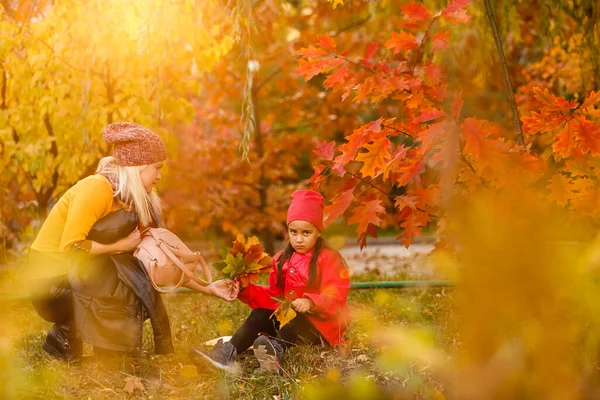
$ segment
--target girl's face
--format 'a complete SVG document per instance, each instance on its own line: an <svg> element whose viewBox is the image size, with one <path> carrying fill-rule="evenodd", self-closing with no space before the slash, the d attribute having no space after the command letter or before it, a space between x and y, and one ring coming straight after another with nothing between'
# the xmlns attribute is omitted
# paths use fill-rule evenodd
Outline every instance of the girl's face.
<svg viewBox="0 0 600 400"><path fill-rule="evenodd" d="M142 169L140 173L142 182L147 193L151 192L155 184L160 180L161 176L161 169L163 165L163 161L147 165Z"/></svg>
<svg viewBox="0 0 600 400"><path fill-rule="evenodd" d="M312 250L316 243L317 239L321 236L321 232L311 222L300 220L296 220L289 223L288 228L289 241L295 251L301 254L304 254Z"/></svg>

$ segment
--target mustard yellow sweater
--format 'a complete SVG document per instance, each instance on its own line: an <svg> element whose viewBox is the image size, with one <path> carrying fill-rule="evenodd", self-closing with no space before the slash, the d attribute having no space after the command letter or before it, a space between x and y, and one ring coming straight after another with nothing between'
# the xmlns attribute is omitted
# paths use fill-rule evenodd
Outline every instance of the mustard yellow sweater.
<svg viewBox="0 0 600 400"><path fill-rule="evenodd" d="M102 175L96 174L83 179L77 183L66 192L52 209L32 245L31 249L45 254L54 259L62 259L61 255L65 253L72 244L85 240L92 226L101 218L110 213L113 203L113 189L107 178ZM67 272L67 265L64 265L64 271L47 271L49 276Z"/></svg>

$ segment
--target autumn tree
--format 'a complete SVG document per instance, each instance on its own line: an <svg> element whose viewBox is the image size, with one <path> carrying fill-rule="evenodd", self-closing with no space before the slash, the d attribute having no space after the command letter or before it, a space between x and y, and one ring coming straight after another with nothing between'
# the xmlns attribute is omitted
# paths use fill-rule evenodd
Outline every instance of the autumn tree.
<svg viewBox="0 0 600 400"><path fill-rule="evenodd" d="M339 13L323 2L283 2L281 8L267 2L260 2L247 13L242 15L244 21L250 21L251 25L228 55L218 62L213 71L206 74L202 92L194 97L197 113L193 123L181 130L179 154L169 176L169 190L165 197L168 203L177 204L169 209L168 217L176 226L187 226L189 235L195 237L207 231L234 236L237 232L259 234L269 252L273 252L273 239L285 229L285 215L291 193L312 174L313 149L317 138L343 137L343 132L359 121L359 110L341 104L340 100L328 95L318 82L306 84L294 71L298 59L295 51L317 39L317 34L325 29L335 36L354 35L354 30L369 21L371 17L349 10ZM248 137L247 160L243 158L245 148L244 137ZM198 164L202 168L189 168Z"/></svg>
<svg viewBox="0 0 600 400"><path fill-rule="evenodd" d="M194 113L193 107L186 99L187 94L199 90L199 76L230 48L233 38L227 34L214 41L212 31L229 17L220 4L190 1L176 2L156 1L150 8L145 1L120 2L116 1L17 1L4 1L0 20L0 130L1 210L0 229L6 234L15 235L34 219L43 218L54 201L72 184L94 171L100 157L108 153L101 137L103 127L112 122L124 120L135 121L161 133L170 147L174 147L174 136L169 133L171 126L190 119ZM13 208L16 203L21 211L32 210L34 214L24 217Z"/></svg>

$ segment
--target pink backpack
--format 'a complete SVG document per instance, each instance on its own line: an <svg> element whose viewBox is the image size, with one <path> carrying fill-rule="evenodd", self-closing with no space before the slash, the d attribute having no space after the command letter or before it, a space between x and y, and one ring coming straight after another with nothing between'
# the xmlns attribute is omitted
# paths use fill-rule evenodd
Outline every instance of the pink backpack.
<svg viewBox="0 0 600 400"><path fill-rule="evenodd" d="M191 280L203 286L209 285L212 281L212 275L200 252L193 252L172 232L163 228L150 228L144 235L133 255L143 263L148 273L151 283L156 290L163 293L168 293L185 284ZM196 270L199 264L207 280L206 281L196 276ZM160 288L159 285L174 286L169 290Z"/></svg>

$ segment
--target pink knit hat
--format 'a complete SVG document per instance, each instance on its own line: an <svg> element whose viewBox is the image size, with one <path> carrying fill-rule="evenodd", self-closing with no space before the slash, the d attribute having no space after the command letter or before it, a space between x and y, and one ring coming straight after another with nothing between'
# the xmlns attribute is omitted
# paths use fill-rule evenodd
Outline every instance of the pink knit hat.
<svg viewBox="0 0 600 400"><path fill-rule="evenodd" d="M103 138L109 144L114 144L114 150L113 155L120 166L135 166L152 164L166 159L166 148L160 137L155 133L137 124L130 122L120 122L108 125L103 132Z"/></svg>
<svg viewBox="0 0 600 400"><path fill-rule="evenodd" d="M288 209L287 216L287 224L293 221L298 220L308 221L317 227L321 232L323 229L323 196L318 192L310 190L297 190L292 195L292 201Z"/></svg>

